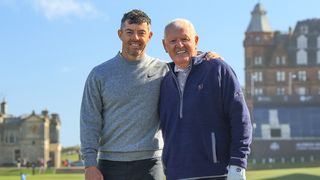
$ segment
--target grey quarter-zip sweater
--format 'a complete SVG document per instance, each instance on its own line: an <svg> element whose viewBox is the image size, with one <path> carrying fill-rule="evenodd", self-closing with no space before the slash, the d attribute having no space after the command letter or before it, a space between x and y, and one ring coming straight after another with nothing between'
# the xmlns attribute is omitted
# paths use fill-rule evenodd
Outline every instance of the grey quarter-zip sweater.
<svg viewBox="0 0 320 180"><path fill-rule="evenodd" d="M124 59L119 52L115 57L95 67L90 73L86 81L81 107L80 120L80 128L81 150L82 157L86 166L93 166L97 165L97 158L116 161L131 161L152 158L161 156L163 145L162 135L159 126L158 103L159 98L160 84L163 77L168 70L166 63L155 58L145 55L142 59L134 61L129 61Z"/></svg>

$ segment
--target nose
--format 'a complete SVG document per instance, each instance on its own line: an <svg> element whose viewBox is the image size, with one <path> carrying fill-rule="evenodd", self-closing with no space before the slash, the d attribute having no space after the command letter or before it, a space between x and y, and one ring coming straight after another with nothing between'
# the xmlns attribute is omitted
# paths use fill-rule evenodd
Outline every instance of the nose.
<svg viewBox="0 0 320 180"><path fill-rule="evenodd" d="M137 40L139 39L138 33L133 33L132 38L132 39Z"/></svg>
<svg viewBox="0 0 320 180"><path fill-rule="evenodd" d="M178 47L183 47L184 45L182 41L181 40L177 40L176 45Z"/></svg>

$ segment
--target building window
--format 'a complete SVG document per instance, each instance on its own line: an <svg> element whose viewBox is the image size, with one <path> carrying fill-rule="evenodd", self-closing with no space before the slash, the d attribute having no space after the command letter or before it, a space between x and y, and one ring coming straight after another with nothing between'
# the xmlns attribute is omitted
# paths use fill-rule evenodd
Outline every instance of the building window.
<svg viewBox="0 0 320 180"><path fill-rule="evenodd" d="M280 63L280 57L278 56L276 56L276 64L279 65Z"/></svg>
<svg viewBox="0 0 320 180"><path fill-rule="evenodd" d="M304 25L300 27L300 32L304 34L308 34L308 26Z"/></svg>
<svg viewBox="0 0 320 180"><path fill-rule="evenodd" d="M256 42L259 43L261 39L260 36L256 36L255 39Z"/></svg>
<svg viewBox="0 0 320 180"><path fill-rule="evenodd" d="M298 75L297 73L298 77L297 77L299 81L306 81L307 80L307 76L306 71L298 71Z"/></svg>
<svg viewBox="0 0 320 180"><path fill-rule="evenodd" d="M286 58L287 57L283 56L281 58L281 64L284 65L286 64Z"/></svg>
<svg viewBox="0 0 320 180"><path fill-rule="evenodd" d="M261 88L255 88L254 91L254 95L263 95L263 89Z"/></svg>
<svg viewBox="0 0 320 180"><path fill-rule="evenodd" d="M299 95L306 95L306 88L304 87L300 87L296 89L296 93Z"/></svg>
<svg viewBox="0 0 320 180"><path fill-rule="evenodd" d="M283 88L277 88L276 90L276 94L279 95L285 95L285 88L281 87Z"/></svg>
<svg viewBox="0 0 320 180"><path fill-rule="evenodd" d="M307 39L305 35L300 35L297 39L297 48L300 49L307 49Z"/></svg>
<svg viewBox="0 0 320 180"><path fill-rule="evenodd" d="M320 80L320 71L318 71L318 80Z"/></svg>
<svg viewBox="0 0 320 180"><path fill-rule="evenodd" d="M317 60L317 64L320 64L320 50L318 50L317 53L317 58L316 56Z"/></svg>
<svg viewBox="0 0 320 180"><path fill-rule="evenodd" d="M11 144L15 143L15 138L13 134L10 134L9 143Z"/></svg>
<svg viewBox="0 0 320 180"><path fill-rule="evenodd" d="M254 58L254 65L261 65L262 63L262 57L261 56L257 56L255 57Z"/></svg>
<svg viewBox="0 0 320 180"><path fill-rule="evenodd" d="M303 64L307 64L307 54L305 50L300 49L299 51L298 49L297 56L297 64L301 64L299 65Z"/></svg>
<svg viewBox="0 0 320 180"><path fill-rule="evenodd" d="M252 79L257 82L261 82L263 80L263 76L262 72L254 72L252 75Z"/></svg>
<svg viewBox="0 0 320 180"><path fill-rule="evenodd" d="M281 137L281 129L279 128L271 128L270 130L270 134L272 138L277 138Z"/></svg>
<svg viewBox="0 0 320 180"><path fill-rule="evenodd" d="M276 72L276 81L281 82L285 81L285 76L286 76L285 72L281 71L277 71L279 72Z"/></svg>
<svg viewBox="0 0 320 180"><path fill-rule="evenodd" d="M317 48L320 49L320 36L318 36L317 41Z"/></svg>
<svg viewBox="0 0 320 180"><path fill-rule="evenodd" d="M276 56L276 65L285 65L286 64L286 60L285 56L281 56L280 58L280 56Z"/></svg>

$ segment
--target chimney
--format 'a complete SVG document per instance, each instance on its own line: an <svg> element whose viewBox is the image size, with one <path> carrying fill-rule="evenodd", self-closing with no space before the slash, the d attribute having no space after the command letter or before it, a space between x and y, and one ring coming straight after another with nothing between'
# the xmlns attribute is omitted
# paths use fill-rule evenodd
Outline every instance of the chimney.
<svg viewBox="0 0 320 180"><path fill-rule="evenodd" d="M0 111L1 114L6 115L7 113L7 104L5 100L5 98L1 104Z"/></svg>
<svg viewBox="0 0 320 180"><path fill-rule="evenodd" d="M48 110L46 109L42 111L42 114L44 117L48 117L49 115Z"/></svg>

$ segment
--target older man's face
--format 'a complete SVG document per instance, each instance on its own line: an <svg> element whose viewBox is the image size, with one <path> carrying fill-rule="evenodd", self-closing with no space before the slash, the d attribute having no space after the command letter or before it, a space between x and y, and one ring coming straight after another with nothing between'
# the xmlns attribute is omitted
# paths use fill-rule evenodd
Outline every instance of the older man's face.
<svg viewBox="0 0 320 180"><path fill-rule="evenodd" d="M165 33L165 37L163 41L163 45L165 49L168 53L171 58L178 67L182 68L187 67L190 62L192 57L197 55L197 51L196 48L198 41L198 36L195 35L192 31L187 24L183 24L179 27L172 25L167 28Z"/></svg>

